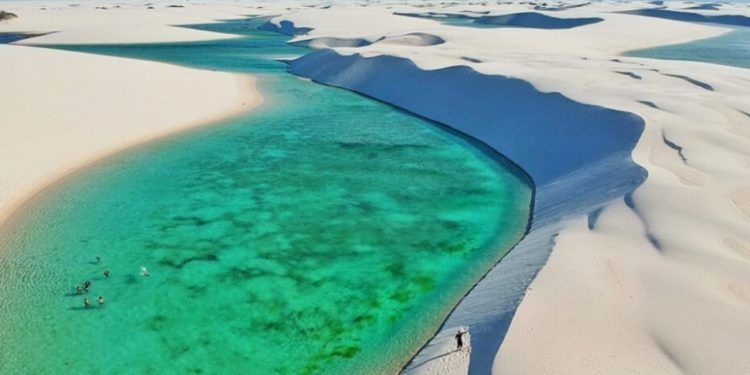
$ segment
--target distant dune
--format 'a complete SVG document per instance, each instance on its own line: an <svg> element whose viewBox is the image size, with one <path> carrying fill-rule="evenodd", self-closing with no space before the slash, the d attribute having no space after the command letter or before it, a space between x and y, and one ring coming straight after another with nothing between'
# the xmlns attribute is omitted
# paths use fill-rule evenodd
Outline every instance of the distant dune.
<svg viewBox="0 0 750 375"><path fill-rule="evenodd" d="M672 20L693 22L708 23L737 26L750 26L750 17L742 15L705 15L691 12L687 12L664 9L639 9L637 10L625 11L623 13L668 19ZM692 9L699 9L706 10L711 8L701 6L700 8L693 7Z"/></svg>
<svg viewBox="0 0 750 375"><path fill-rule="evenodd" d="M379 44L409 46L430 46L445 43L444 39L435 35L424 33L409 33L405 34L400 34L384 36L372 41L365 38L347 38L325 37L305 39L291 42L291 44L319 49L326 48L354 48L368 46L376 43Z"/></svg>
<svg viewBox="0 0 750 375"><path fill-rule="evenodd" d="M268 31L272 31L282 33L288 35L304 35L312 29L306 28L299 28L294 26L293 23L286 21L282 21L278 24L273 23L269 21L259 26L259 29Z"/></svg>
<svg viewBox="0 0 750 375"><path fill-rule="evenodd" d="M443 38L446 43L413 48L378 43L313 52L291 63L291 71L316 81L360 92L449 125L493 147L515 161L531 175L537 187L531 231L514 250L485 277L456 308L440 330L407 367L406 374L637 373L749 373L741 348L750 334L745 299L750 289L750 271L742 266L748 259L747 185L750 177L742 164L728 161L747 159L748 110L747 70L702 63L621 57L623 51L702 39L725 34L728 29L706 24L617 13L638 4L593 3L587 6L559 11L560 19L602 19L583 27L543 29L547 18L534 15L526 24L536 27L470 27L470 19L435 22L448 17L473 19L484 10L507 25L511 14L530 13L528 4L427 7L403 6L366 12L350 7L333 7L327 12L305 10L288 13L271 20L309 29L305 38L365 38L369 41L398 32L423 32ZM539 98L559 93L575 102L594 104L606 113L598 120L580 120L565 103ZM470 358L451 354L455 329L470 327L472 350ZM631 135L623 111L637 114L644 125L640 138ZM746 17L745 7L722 5L722 12L734 11ZM421 15L402 18L394 13ZM470 10L472 15L452 16Z"/></svg>
<svg viewBox="0 0 750 375"><path fill-rule="evenodd" d="M480 24L514 27L536 28L543 29L567 29L599 22L603 21L603 18L596 17L582 18L561 18L548 16L537 12L524 12L511 14L495 16L481 16L474 21Z"/></svg>
<svg viewBox="0 0 750 375"><path fill-rule="evenodd" d="M40 45L49 44L88 44L170 42L186 40L196 41L235 38L235 35L224 34L190 29L165 25L125 25L88 26L73 28L22 40L16 44Z"/></svg>

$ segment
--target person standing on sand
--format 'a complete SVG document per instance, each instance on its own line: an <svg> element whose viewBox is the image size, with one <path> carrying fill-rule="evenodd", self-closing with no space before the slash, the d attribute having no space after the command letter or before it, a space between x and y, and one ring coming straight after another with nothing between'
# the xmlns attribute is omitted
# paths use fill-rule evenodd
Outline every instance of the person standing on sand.
<svg viewBox="0 0 750 375"><path fill-rule="evenodd" d="M461 329L460 328L457 332L456 336L455 334L455 338L457 345L457 349L455 350L462 350L463 348L463 338L462 340L463 335L467 333L469 331L465 331Z"/></svg>

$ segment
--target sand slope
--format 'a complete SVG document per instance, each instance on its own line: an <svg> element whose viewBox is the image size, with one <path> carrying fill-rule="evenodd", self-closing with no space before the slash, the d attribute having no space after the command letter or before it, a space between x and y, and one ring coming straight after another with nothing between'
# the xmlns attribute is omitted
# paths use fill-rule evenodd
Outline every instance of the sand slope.
<svg viewBox="0 0 750 375"><path fill-rule="evenodd" d="M506 336L501 324L496 325L498 340L486 339L485 332L471 331L475 348L502 344L491 368L496 374L680 373L721 374L750 373L750 363L743 354L750 334L750 218L747 214L750 179L750 139L746 130L750 123L750 70L707 64L619 57L625 50L711 37L726 32L723 28L639 16L609 13L621 8L612 4L594 4L554 13L562 17L602 17L604 21L567 30L478 29L445 25L432 20L433 25L408 31L432 34L445 40L445 44L407 48L376 43L355 48L339 47L329 57L333 65L352 55L359 59L387 55L407 58L426 71L467 64L480 73L522 78L544 92L559 92L577 101L635 113L645 120L645 129L631 156L650 175L636 191L614 199L602 208L570 216L560 222L549 261L526 292L517 312L504 310L505 298L514 298L492 290L516 287L493 272L457 308L439 334L415 360L408 373L466 373L458 358L440 356L449 333L461 324L479 328L485 322L513 318ZM371 40L412 26L413 18L394 16L386 23L381 13L371 24L368 17L360 17L356 30L335 27L339 19L356 19L358 10L332 8L328 11L290 13L278 18L312 30L299 38L364 38ZM348 70L346 78L332 83L357 90L380 70L394 67L384 64L359 70ZM413 85L395 85L389 99L398 106L401 95L406 106L411 109ZM518 12L518 6L487 6L490 15ZM533 237L534 244L516 250L542 253L547 242ZM471 356L470 372L476 361L487 363L486 350L474 350ZM561 187L557 203L566 203L576 194ZM420 11L463 11L466 6L456 5L449 9L421 7ZM617 167L605 171L613 177L623 172ZM550 153L550 160L574 156ZM569 182L555 181L549 187L558 188ZM572 180L587 177L585 168ZM456 103L477 98L456 98ZM397 8L371 10L388 12Z"/></svg>
<svg viewBox="0 0 750 375"><path fill-rule="evenodd" d="M0 24L0 32L6 31L23 32L51 32L91 26L134 25L180 25L206 23L219 19L241 18L245 14L254 12L247 8L217 4L197 6L193 5L186 5L182 8L172 8L167 6L173 2L159 1L152 1L151 5L129 1L123 1L116 4L95 1L69 2L54 1L50 2L20 1L3 1L2 9L17 14L18 18ZM155 9L148 9L150 5ZM108 9L96 9L103 7Z"/></svg>
<svg viewBox="0 0 750 375"><path fill-rule="evenodd" d="M44 33L48 35L22 41L18 44L84 44L107 43L133 43L193 41L230 38L235 36L219 33L195 30L176 26L182 25L210 23L218 20L243 18L250 14L262 14L275 11L275 6L265 6L259 9L249 5L235 5L218 3L202 4L192 4L166 1L136 2L127 0L115 3L91 1L77 2L27 2L19 1L3 2L0 8L17 14L18 18L0 24L0 32Z"/></svg>
<svg viewBox="0 0 750 375"><path fill-rule="evenodd" d="M69 29L40 36L21 40L14 44L100 44L123 43L150 43L225 39L238 37L233 35L195 30L172 26L147 24L143 25L133 24L126 24L122 25L86 26Z"/></svg>
<svg viewBox="0 0 750 375"><path fill-rule="evenodd" d="M260 96L255 90L253 79L248 76L195 70L157 63L21 46L0 45L0 79L3 89L0 93L0 219L7 218L12 208L22 202L23 198L55 178L85 163L131 145L247 110L259 104Z"/></svg>

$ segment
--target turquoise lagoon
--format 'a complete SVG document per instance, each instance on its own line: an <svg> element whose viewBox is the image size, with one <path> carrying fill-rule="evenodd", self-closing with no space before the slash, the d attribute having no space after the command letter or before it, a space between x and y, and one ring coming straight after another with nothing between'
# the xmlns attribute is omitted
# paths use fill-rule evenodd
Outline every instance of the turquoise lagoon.
<svg viewBox="0 0 750 375"><path fill-rule="evenodd" d="M717 37L699 40L682 44L670 45L647 49L630 51L624 54L627 56L642 57L662 59L695 61L713 63L746 68L750 68L750 28L739 27L726 34Z"/></svg>
<svg viewBox="0 0 750 375"><path fill-rule="evenodd" d="M210 42L148 45L65 47L72 50L155 60L215 70L246 72L256 75L267 103L252 113L130 149L84 168L36 196L0 232L0 373L119 373L374 374L395 373L426 342L459 300L526 232L533 189L524 174L508 161L428 122L379 102L292 76L276 58L300 55L307 50L285 44L286 36L254 30L259 21L251 20L195 27L245 34L240 39ZM73 290L85 280L92 280L91 302L101 295L107 299L104 307L83 308L83 297ZM141 266L149 268L151 277L140 275ZM108 279L101 275L105 268L112 272Z"/></svg>

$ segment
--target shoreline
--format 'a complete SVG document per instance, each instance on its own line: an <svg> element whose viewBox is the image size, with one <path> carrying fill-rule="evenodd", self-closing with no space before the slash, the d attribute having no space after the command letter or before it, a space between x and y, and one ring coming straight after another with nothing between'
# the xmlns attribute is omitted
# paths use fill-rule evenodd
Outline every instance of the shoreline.
<svg viewBox="0 0 750 375"><path fill-rule="evenodd" d="M554 55L549 50L551 42L532 46L521 46L513 40L499 42L502 50L502 42L512 46L509 51L530 50L541 55L530 54L531 61L523 61L523 52L502 54L494 51L476 50L467 64L463 56L440 46L420 47L421 51L409 51L397 47L379 46L377 42L363 47L350 47L329 46L328 49L343 56L340 58L332 58L332 62L349 58L368 59L387 55L411 60L420 69L427 72L446 70L448 67L464 65L472 67L482 74L500 74L530 81L535 88L543 92L559 92L578 102L634 113L643 118L645 127L632 152L632 159L649 172L646 182L634 191L624 192L618 200L614 195L609 201L587 213L585 209L561 220L546 239L528 235L521 242L528 240L532 246L548 246L549 260L537 251L540 267L523 276L517 274L504 280L499 276L495 288L474 289L457 310L463 309L469 315L454 311L443 326L451 325L451 320L459 326L471 321L471 312L486 306L497 314L501 313L491 303L498 300L498 290L527 277L528 285L505 297L522 301L509 318L497 317L499 324L507 324L507 337L498 339L499 332L490 333L486 343L479 343L480 347L496 345L501 348L496 352L484 354L483 362L489 361L491 368L472 369L477 348L472 352L472 360L439 360L437 366L428 371L423 361L414 373L464 374L493 372L495 374L553 370L558 362L567 372L580 372L581 366L576 360L575 347L565 349L565 339L558 344L555 340L567 336L558 331L578 330L578 334L593 336L577 340L584 346L579 347L597 359L596 368L624 368L630 359L646 355L655 359L651 361L639 362L638 367L646 371L674 359L662 359L665 344L662 337L658 343L648 333L652 328L646 326L637 305L651 306L662 314L672 311L675 297L665 295L656 304L648 299L637 303L627 302L627 297L615 296L613 301L601 302L592 297L600 287L595 284L610 285L612 280L597 280L594 272L601 272L599 263L559 266L559 258L574 255L578 249L599 248L604 245L593 239L559 242L559 238L568 239L574 224L579 232L582 224L584 232L597 233L606 230L605 238L612 239L600 250L615 265L610 267L629 267L631 263L619 258L615 248L622 252L637 251L634 256L648 266L663 264L663 275L676 275L672 268L683 267L678 259L666 262L650 258L654 247L671 247L676 254L684 248L696 245L681 241L680 235L668 233L674 229L667 223L684 220L676 217L656 227L653 218L656 215L674 215L677 209L660 207L662 202L657 198L648 199L648 204L643 205L644 193L654 189L651 187L664 182L664 171L680 179L704 179L691 165L696 159L695 149L688 140L695 139L697 142L703 142L694 135L687 140L677 134L682 129L698 131L696 122L715 122L718 115L709 118L697 113L703 107L699 104L706 100L721 107L727 104L725 89L737 95L742 90L736 85L743 81L739 77L747 72L739 68L708 64L630 58L617 59L621 53L634 47L675 44L723 35L731 30L642 17L605 14L606 21L589 27L592 29L611 25L611 19L616 19L615 28L628 42L614 40L611 44L604 39L598 45L596 40L580 39L580 49L567 54L554 50ZM353 13L344 18L356 19L354 10L333 11L325 14L321 11L282 16L270 22L289 21L288 28L313 29L303 37L297 37L294 41L338 38L338 40L376 39L382 35L389 35L389 29L368 31L348 30L344 21L335 21L347 12ZM498 35L520 33L516 30L472 30L467 28L435 26L430 33L447 41L446 44L458 42L474 46L468 35L476 33L494 34ZM710 212L727 205L720 194L690 190L684 193L698 195L692 199L678 198L675 204L696 209L696 214L688 217L701 222L708 203L701 202L702 199L713 202ZM568 317L575 324L557 325L540 329L546 322L555 322L561 305L583 313L602 317L602 322L575 321L576 315ZM451 345L452 335L440 333L420 353L431 359L441 358ZM626 31L636 22L670 27L671 34L655 41L650 34L630 35ZM599 345L596 332L589 331L589 327L598 326L607 330L609 336L640 336L636 344L607 343L613 349L606 350L607 345ZM344 77L343 86L360 92L355 86L370 87L362 83L361 70L370 74L389 72L382 64L375 69L352 69L351 87ZM678 329L665 335L669 340L669 347L683 346L681 341L706 342L699 338L682 338L689 331ZM533 254L527 251L525 259L518 246L493 271L503 268L516 255L518 260L511 264L521 267ZM640 280L636 277L642 272L637 268L622 272L632 280L629 283L645 282L656 285L654 280ZM673 152L677 146L690 162L687 166L675 164ZM736 201L726 211L716 212L713 217L738 219L735 217ZM714 360L711 355L725 358L726 354L704 354L704 359L694 359L695 355L681 354L701 367L700 360ZM731 109L721 111L726 117L718 117L721 122L740 120L740 113L732 114ZM734 342L729 329L702 337L725 337L728 342ZM575 302L578 299L566 299L565 296L580 295L595 299L583 305ZM562 287L577 279L590 279L570 290L560 291ZM608 324L612 319L631 322L627 329L630 334L621 334L622 324ZM613 310L609 308L625 298L625 303L635 304L631 310L624 307ZM743 240L733 237L723 242L742 249ZM615 71L633 71L641 76L637 78L618 76ZM637 99L655 102L665 109L649 108ZM699 267L710 273L719 263L708 263ZM545 353L534 354L551 344L563 345ZM573 270L576 275L568 281L560 269ZM661 193L668 195L681 190L678 184ZM391 103L400 106L410 101L400 97ZM721 360L727 366L742 366L730 359ZM687 104L675 100L675 88ZM614 361L605 355L618 352L619 358ZM427 52L430 49L441 54L432 59ZM741 103L733 110L748 113ZM699 169L712 168L714 163L706 164L704 161ZM505 57L502 64L493 64L491 60ZM725 251L712 246L706 248L709 255L711 251ZM702 231L711 231L711 225L700 225ZM684 122L687 125L670 127L673 122ZM548 70L528 68L527 64L534 63L534 68L547 67ZM384 15L392 19L396 30L399 26L396 18ZM741 142L740 138L726 139L727 142ZM665 244L669 238L682 243ZM586 27L581 28L580 38L590 36L582 32ZM736 134L744 134L740 128L731 131ZM553 279L546 275L558 270ZM621 220L626 227L619 228L617 222ZM466 301L473 298L477 303L472 305ZM725 312L736 311L725 305ZM710 153L696 154L714 158ZM680 120L664 118L676 115ZM740 146L731 147L731 151L741 149ZM708 317L712 314L706 310L703 314ZM634 249L619 249L619 247L633 247ZM655 90L648 85L658 84ZM589 181L596 186L600 181ZM731 226L723 227L722 231L732 228ZM527 344L530 336L535 340ZM530 36L536 31L526 31ZM708 92L708 86L716 89ZM566 33L557 33L562 38ZM743 179L734 179L739 184ZM724 183L733 181L725 178ZM734 227L735 236L739 234Z"/></svg>
<svg viewBox="0 0 750 375"><path fill-rule="evenodd" d="M49 190L53 190L55 186L65 183L66 179L73 178L81 171L100 163L106 163L108 159L118 154L147 146L152 143L179 135L186 134L192 131L215 125L221 125L221 122L249 113L263 105L264 99L257 90L253 89L248 91L258 96L245 108L219 116L209 120L186 124L182 128L170 130L165 133L155 134L121 145L114 146L103 153L91 156L86 160L72 164L59 171L40 186L32 188L19 195L13 202L0 212L0 230L11 223L14 217L20 213L27 204L31 203L38 195L45 194ZM244 74L238 74L254 88L257 81L255 77Z"/></svg>
<svg viewBox="0 0 750 375"><path fill-rule="evenodd" d="M447 68L435 70L423 70L403 58L347 56L326 52L305 55L292 63L292 72L320 83L339 87L372 97L442 124L455 132L474 139L515 164L530 178L534 198L525 236L487 270L462 298L434 336L447 337L458 327L469 325L476 344L474 354L486 360L470 362L476 373L488 372L491 364L484 350L492 349L488 342L496 338L498 321L488 312L497 307L499 300L504 300L502 308L511 311L518 305L513 296L496 297L508 290L507 284L515 285L519 282L502 275L509 262L501 262L506 258L514 259L519 252L545 254L549 252L545 239L553 240L548 227L558 228L559 221L588 209L595 209L619 193L626 194L643 181L643 169L631 163L630 150L643 128L643 120L630 114L584 104L554 94L537 91L526 82L497 75L484 75L472 69ZM589 148L579 144L577 149L590 157L576 164L534 165L536 155L543 155L547 148L555 148L554 139L549 139L545 132L555 133L555 126L536 126L527 122L518 126L527 130L519 134L516 128L497 126L493 132L487 133L462 119L436 109L447 108L454 97L469 95L464 91L479 92L491 102L502 103L510 101L513 108L523 108L530 103L505 96L510 92L525 99L533 95L531 112L538 105L555 107L567 117L575 117L577 124L587 129ZM493 117L532 117L529 113L500 108L492 109L463 102L464 110L472 113L477 123L492 123ZM418 368L445 351L444 342L438 343L428 341L404 369L404 373L423 373ZM430 107L411 102L399 102L386 88L392 86L399 82L411 88L410 97L429 98ZM583 126L605 120L617 122L623 128L614 140L611 134ZM437 81L449 88L450 96L430 96L428 83ZM604 154L592 146L601 142L610 144L613 148ZM371 72L350 81L345 78L357 70ZM607 177L607 168L618 168L624 176ZM579 191L586 191L585 198L569 198ZM476 294L485 295L496 293L493 298L474 298ZM534 139L533 143L512 140L519 138ZM538 119L537 123L551 124L550 119ZM591 183L599 184L597 189L586 188ZM581 170L586 170L587 177L580 178ZM367 68L371 64L380 68L374 70ZM538 268L527 270L535 273ZM514 153L502 152L511 149ZM566 198L568 203L559 203ZM511 294L521 292L514 289ZM572 126L566 123L560 127Z"/></svg>
<svg viewBox="0 0 750 375"><path fill-rule="evenodd" d="M421 118L443 131L467 143L475 151L485 155L498 165L510 164L510 169L514 175L518 172L518 178L529 186L531 194L529 204L529 214L523 234L513 245L509 246L503 255L489 266L487 270L471 287L467 292L463 294L451 308L443 321L430 336L431 338L417 349L400 370L399 374L411 374L412 370L431 361L431 359L425 360L421 358L422 362L414 367L413 362L420 360L420 356L424 356L424 351L434 341L436 337L445 331L447 327L448 317L452 316L463 302L486 278L490 277L494 270L534 231L534 237L545 230L534 227L535 220L537 187L535 182L525 169L515 161L509 158L480 139L475 137L449 125L432 119L421 114L383 100L375 96L322 82L311 79L315 83L338 89L343 89L382 103L391 107L395 110L404 112L416 117ZM469 332L467 344L471 343L471 336ZM497 232L502 232L501 228L497 228ZM296 77L309 79L301 76ZM435 354L430 352L430 356Z"/></svg>
<svg viewBox="0 0 750 375"><path fill-rule="evenodd" d="M0 227L5 227L22 208L38 194L42 194L51 187L91 165L106 161L110 157L119 153L186 132L215 124L234 117L249 113L263 104L264 99L257 87L257 78L246 74L221 72L229 76L233 76L237 83L238 102L242 102L232 108L224 109L222 114L214 114L207 118L202 118L164 127L156 126L146 134L142 134L133 139L129 139L124 142L118 140L104 148L77 160L71 160L56 168L51 175L43 177L41 181L32 182L29 187L18 190L10 195L0 209ZM156 62L107 56L106 59L115 59L126 62L138 60L138 64L152 64L167 67L167 69L179 69L186 72L210 72L203 70ZM60 51L43 47L29 47L21 46L17 48L33 48L59 52L68 54L72 53L89 56L100 56L91 54L82 54L74 52Z"/></svg>

